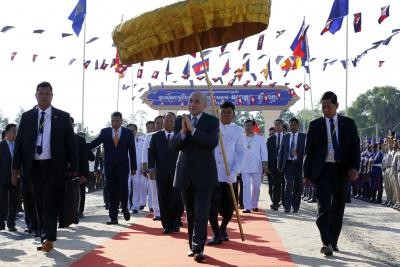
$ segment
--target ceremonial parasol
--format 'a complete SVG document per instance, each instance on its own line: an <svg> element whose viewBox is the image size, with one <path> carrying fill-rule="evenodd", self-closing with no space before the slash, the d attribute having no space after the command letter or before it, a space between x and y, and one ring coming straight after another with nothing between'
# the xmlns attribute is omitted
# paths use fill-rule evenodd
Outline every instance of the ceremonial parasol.
<svg viewBox="0 0 400 267"><path fill-rule="evenodd" d="M189 0L176 3L144 14L120 24L114 29L112 37L122 63L127 64L141 63L146 61L159 60L169 57L175 57L197 52L200 52L204 69L207 70L204 62L203 49L223 45L259 33L267 28L269 21L271 0ZM211 84L206 70L205 74L209 90L210 99L215 115L218 114ZM232 185L230 185L233 200L242 240L244 240L238 209ZM230 173L223 146L222 137L220 133L220 146L222 151L227 175Z"/></svg>

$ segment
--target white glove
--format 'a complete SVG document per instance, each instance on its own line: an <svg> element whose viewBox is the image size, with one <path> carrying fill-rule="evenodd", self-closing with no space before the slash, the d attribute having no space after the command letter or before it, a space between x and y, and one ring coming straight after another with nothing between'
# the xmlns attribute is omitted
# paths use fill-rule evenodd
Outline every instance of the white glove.
<svg viewBox="0 0 400 267"><path fill-rule="evenodd" d="M231 176L227 177L227 182L229 183L233 183L237 182L237 172L235 171L231 171L230 175Z"/></svg>

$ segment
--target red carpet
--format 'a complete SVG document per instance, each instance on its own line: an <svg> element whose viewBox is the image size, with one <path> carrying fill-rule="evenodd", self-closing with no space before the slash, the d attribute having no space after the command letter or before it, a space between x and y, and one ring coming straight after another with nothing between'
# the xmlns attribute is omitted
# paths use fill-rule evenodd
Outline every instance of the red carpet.
<svg viewBox="0 0 400 267"><path fill-rule="evenodd" d="M172 266L176 267L183 266L199 266L192 258L187 256L188 247L186 221L180 233L175 233L171 235L162 235L161 223L152 221L151 217L146 218L139 219L129 228L87 254L77 261L71 266L77 267L96 266L94 267L107 266ZM242 223L246 240L242 243L240 236L236 220L231 222L229 226L228 233L231 240L218 246L206 246L205 249L206 260L201 264L205 266L295 266L289 254L284 247L277 234L265 215L265 210L258 213L241 214Z"/></svg>

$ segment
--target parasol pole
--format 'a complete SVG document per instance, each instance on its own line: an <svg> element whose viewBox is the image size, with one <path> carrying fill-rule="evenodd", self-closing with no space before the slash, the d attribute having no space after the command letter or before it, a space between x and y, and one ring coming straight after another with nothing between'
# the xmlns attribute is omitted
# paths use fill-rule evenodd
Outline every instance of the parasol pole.
<svg viewBox="0 0 400 267"><path fill-rule="evenodd" d="M205 75L209 91L212 108L215 115L219 114L218 113L216 105L210 80L209 79L207 69L205 63L202 46L201 45L198 34L196 32L196 41L199 49L203 67L205 71ZM230 190L233 203L239 228L240 233L242 241L244 241L244 235L238 208L233 186L231 183L228 183ZM221 132L219 132L219 142L223 158L226 174L229 177L230 173L229 167L227 161L226 154L224 149L223 140Z"/></svg>

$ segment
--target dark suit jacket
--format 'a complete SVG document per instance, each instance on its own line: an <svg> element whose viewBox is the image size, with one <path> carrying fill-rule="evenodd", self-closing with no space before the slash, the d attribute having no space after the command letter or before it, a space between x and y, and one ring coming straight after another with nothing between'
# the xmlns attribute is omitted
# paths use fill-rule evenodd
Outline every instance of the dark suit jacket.
<svg viewBox="0 0 400 267"><path fill-rule="evenodd" d="M277 144L276 146L277 140L275 135L271 135L273 136L268 137L267 142L268 160L268 167L271 172L277 168Z"/></svg>
<svg viewBox="0 0 400 267"><path fill-rule="evenodd" d="M73 171L78 171L77 152L77 147L74 133L69 114L61 110L52 107L51 130L51 158L53 174L57 178L59 182L62 182L69 167ZM36 141L38 133L38 110L34 108L22 114L15 142L13 164L13 169L22 169L22 177L27 178L31 176L31 171L35 153L36 151Z"/></svg>
<svg viewBox="0 0 400 267"><path fill-rule="evenodd" d="M130 165L132 170L137 170L136 160L135 141L132 131L124 127L121 127L121 132L119 140L117 147L115 147L113 139L112 128L108 127L101 130L101 131L98 137L88 144L89 148L92 149L103 143L104 149L104 167L105 175L109 176L114 166L128 179L129 169Z"/></svg>
<svg viewBox="0 0 400 267"><path fill-rule="evenodd" d="M313 181L317 181L321 173L327 154L327 143L328 143L326 122L324 117L321 117L310 122L307 137L304 164L304 177L310 178ZM338 131L339 139L340 163L343 175L347 175L349 169L354 169L358 170L360 165L360 140L358 134L356 125L353 119L338 115Z"/></svg>
<svg viewBox="0 0 400 267"><path fill-rule="evenodd" d="M286 133L283 137L281 148L279 152L277 167L280 172L284 172L286 165L287 158L289 157L290 153L290 141L291 133ZM304 150L305 150L306 134L304 133L298 133L297 140L296 152L297 154L297 163L299 168L301 169L303 164Z"/></svg>
<svg viewBox="0 0 400 267"><path fill-rule="evenodd" d="M218 185L218 178L215 158L214 155L214 149L218 144L219 121L217 118L206 113L203 113L197 123L195 132L193 136L189 133L186 135L185 139L182 139L181 131L181 118L176 120L176 124L175 134L170 143L171 148L179 152L175 174L174 183L174 187L181 189L187 189L191 183L198 188L211 188Z"/></svg>
<svg viewBox="0 0 400 267"><path fill-rule="evenodd" d="M0 184L6 185L10 185L11 183L11 167L12 161L11 154L9 149L8 142L4 140L0 142Z"/></svg>
<svg viewBox="0 0 400 267"><path fill-rule="evenodd" d="M81 176L85 176L87 179L89 175L89 158L92 158L94 161L94 156L90 149L87 146L85 138L76 134L75 135L75 136L77 144L78 158L79 168L78 175Z"/></svg>
<svg viewBox="0 0 400 267"><path fill-rule="evenodd" d="M151 169L156 168L156 180L166 180L170 177L174 177L177 158L178 156L178 151L171 149L170 148L164 131L158 131L152 135L148 152L148 168Z"/></svg>

